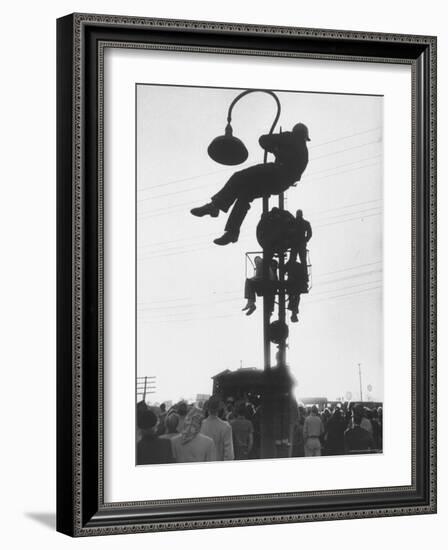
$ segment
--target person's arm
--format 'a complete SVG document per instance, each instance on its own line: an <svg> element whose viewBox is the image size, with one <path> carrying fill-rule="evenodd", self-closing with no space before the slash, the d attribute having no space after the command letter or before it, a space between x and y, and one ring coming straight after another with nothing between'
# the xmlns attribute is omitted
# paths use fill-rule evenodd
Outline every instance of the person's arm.
<svg viewBox="0 0 448 550"><path fill-rule="evenodd" d="M228 429L225 431L224 436L224 460L233 460L234 458L233 438L232 431L230 424L228 424Z"/></svg>
<svg viewBox="0 0 448 550"><path fill-rule="evenodd" d="M307 243L312 237L312 228L310 223L308 222L307 221L306 233L307 233L306 237Z"/></svg>

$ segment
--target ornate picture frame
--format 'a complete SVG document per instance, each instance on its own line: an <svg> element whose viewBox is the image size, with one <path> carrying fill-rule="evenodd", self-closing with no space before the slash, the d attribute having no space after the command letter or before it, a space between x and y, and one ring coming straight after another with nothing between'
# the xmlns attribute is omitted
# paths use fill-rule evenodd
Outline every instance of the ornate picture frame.
<svg viewBox="0 0 448 550"><path fill-rule="evenodd" d="M57 233L57 294L57 392L57 530L71 536L82 536L342 519L436 513L436 37L193 21L85 14L73 14L57 20ZM106 502L104 495L104 305L104 108L104 52L107 47L195 53L206 52L222 55L266 56L272 59L281 58L406 65L411 67L412 79L412 153L411 157L412 213L412 355L409 359L412 383L411 485L296 492L284 492L154 500L149 492L144 501Z"/></svg>

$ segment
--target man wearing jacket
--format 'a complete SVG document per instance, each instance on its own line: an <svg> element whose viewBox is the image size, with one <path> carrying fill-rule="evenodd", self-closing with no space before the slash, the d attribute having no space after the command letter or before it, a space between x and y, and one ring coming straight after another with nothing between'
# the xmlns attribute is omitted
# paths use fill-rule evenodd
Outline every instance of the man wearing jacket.
<svg viewBox="0 0 448 550"><path fill-rule="evenodd" d="M198 217L209 215L216 218L220 211L227 212L233 204L233 208L226 223L224 236L214 240L217 245L225 245L238 240L241 225L250 207L250 203L256 198L267 197L280 194L299 181L308 163L308 151L306 142L310 141L307 126L302 123L297 123L290 132L260 136L259 143L262 148L275 156L275 162L259 164L234 173L221 190L212 197L211 202L191 210L192 214Z"/></svg>

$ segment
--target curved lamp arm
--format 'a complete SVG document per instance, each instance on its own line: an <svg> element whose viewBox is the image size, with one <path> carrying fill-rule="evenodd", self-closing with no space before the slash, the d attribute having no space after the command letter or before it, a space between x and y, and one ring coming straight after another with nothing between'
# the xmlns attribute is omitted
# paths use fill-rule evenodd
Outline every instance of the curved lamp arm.
<svg viewBox="0 0 448 550"><path fill-rule="evenodd" d="M274 98L277 106L277 111L276 116L274 120L270 129L269 134L272 134L280 117L281 111L281 107L280 102L276 94L270 90L256 89L251 90L247 90L241 93L234 99L230 105L228 110L227 121L230 126L232 115L232 111L236 103L245 96L251 93L258 92L267 94ZM264 153L264 163L267 159L267 150Z"/></svg>

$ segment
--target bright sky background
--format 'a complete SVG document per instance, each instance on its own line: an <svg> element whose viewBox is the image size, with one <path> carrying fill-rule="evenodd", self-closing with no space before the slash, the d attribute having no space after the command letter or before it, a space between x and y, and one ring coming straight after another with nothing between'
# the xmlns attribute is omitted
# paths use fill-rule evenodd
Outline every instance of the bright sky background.
<svg viewBox="0 0 448 550"><path fill-rule="evenodd" d="M222 234L227 216L195 218L189 212L192 207L204 204L227 180L234 171L263 161L263 152L258 143L259 136L268 132L276 111L274 100L266 94L254 93L242 99L233 110L233 134L242 139L250 153L245 165L227 167L217 164L208 157L207 148L211 140L224 132L228 106L240 90L169 86L137 85L137 376L157 376L157 393L150 397L153 402L195 398L198 393L211 394L212 376L227 368L263 367L262 322L262 300L253 316L246 317L241 310L244 304L245 251L260 251L254 232L262 210L261 200L255 201L244 222L238 243L218 247L211 241ZM308 295L302 295L298 324L291 324L287 361L297 381L296 397L323 396L333 399L351 392L354 399L359 399L358 362L362 367L364 400L368 395L367 386L372 385L370 398L383 401L382 246L382 141L383 101L381 97L278 91L282 112L279 125L289 131L296 122L304 122L310 130L310 161L300 183L286 193L286 206L293 214L300 207L313 226L313 237L309 244L312 266L313 287ZM275 197L270 200L271 207L278 204Z"/></svg>

